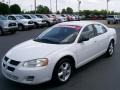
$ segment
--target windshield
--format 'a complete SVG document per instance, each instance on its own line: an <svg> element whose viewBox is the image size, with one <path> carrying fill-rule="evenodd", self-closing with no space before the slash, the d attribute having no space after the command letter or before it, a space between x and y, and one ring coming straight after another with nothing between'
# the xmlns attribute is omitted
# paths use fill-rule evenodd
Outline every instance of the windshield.
<svg viewBox="0 0 120 90"><path fill-rule="evenodd" d="M79 32L81 28L80 26L58 26L60 27L55 27L47 30L38 36L35 40L36 41L45 43L58 44L66 44L73 43L78 35Z"/></svg>
<svg viewBox="0 0 120 90"><path fill-rule="evenodd" d="M33 18L37 18L37 16L33 15L30 16Z"/></svg>
<svg viewBox="0 0 120 90"><path fill-rule="evenodd" d="M26 19L22 16L16 16L17 19Z"/></svg>
<svg viewBox="0 0 120 90"><path fill-rule="evenodd" d="M7 18L1 15L0 16L0 20L7 20Z"/></svg>
<svg viewBox="0 0 120 90"><path fill-rule="evenodd" d="M31 17L26 15L23 15L23 17L27 19L31 19Z"/></svg>
<svg viewBox="0 0 120 90"><path fill-rule="evenodd" d="M108 16L108 18L114 18L114 16Z"/></svg>

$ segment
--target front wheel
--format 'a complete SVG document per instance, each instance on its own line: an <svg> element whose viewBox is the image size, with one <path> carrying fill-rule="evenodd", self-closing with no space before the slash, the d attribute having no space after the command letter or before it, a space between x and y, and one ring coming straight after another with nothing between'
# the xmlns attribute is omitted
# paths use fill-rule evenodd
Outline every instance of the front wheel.
<svg viewBox="0 0 120 90"><path fill-rule="evenodd" d="M64 59L59 62L57 64L54 70L53 75L53 79L52 77L53 81L54 81L60 84L64 84L65 83L70 79L73 72L73 68L72 64L69 59Z"/></svg>
<svg viewBox="0 0 120 90"><path fill-rule="evenodd" d="M114 54L114 43L115 42L111 41L108 47L108 51L107 49L106 55L110 57L111 56Z"/></svg>

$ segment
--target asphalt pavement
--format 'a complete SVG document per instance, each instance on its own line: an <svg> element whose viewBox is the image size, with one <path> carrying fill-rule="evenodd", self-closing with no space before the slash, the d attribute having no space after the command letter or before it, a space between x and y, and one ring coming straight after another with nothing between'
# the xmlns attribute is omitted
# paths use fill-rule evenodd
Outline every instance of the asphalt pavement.
<svg viewBox="0 0 120 90"><path fill-rule="evenodd" d="M0 72L0 90L120 90L120 39L119 41L120 35L120 29L117 28L116 31L117 31L118 39L114 55L112 57L108 58L104 56L104 55L89 63L78 69L68 83L67 83L63 85L55 85L50 83L50 82L34 86L23 85L21 84L15 83L6 79ZM9 34L4 36L0 36L0 59L2 59L2 58L7 51L14 46L24 41L37 37L45 28L41 29L37 29L28 31L23 31L17 32L17 33L13 35L9 35Z"/></svg>

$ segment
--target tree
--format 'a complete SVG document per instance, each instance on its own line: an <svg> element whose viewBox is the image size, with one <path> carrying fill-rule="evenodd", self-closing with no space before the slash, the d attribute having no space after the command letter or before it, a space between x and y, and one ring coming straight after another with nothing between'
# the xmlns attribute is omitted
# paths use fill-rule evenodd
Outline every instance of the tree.
<svg viewBox="0 0 120 90"><path fill-rule="evenodd" d="M62 12L60 13L65 14L67 13L66 10L67 9L62 9Z"/></svg>
<svg viewBox="0 0 120 90"><path fill-rule="evenodd" d="M56 14L60 14L60 11L57 11Z"/></svg>
<svg viewBox="0 0 120 90"><path fill-rule="evenodd" d="M0 14L9 14L9 6L6 4L0 2Z"/></svg>
<svg viewBox="0 0 120 90"><path fill-rule="evenodd" d="M39 5L37 8L37 13L43 14L47 14L51 13L51 12L47 6Z"/></svg>
<svg viewBox="0 0 120 90"><path fill-rule="evenodd" d="M73 9L69 7L68 6L66 10L67 14L73 14Z"/></svg>
<svg viewBox="0 0 120 90"><path fill-rule="evenodd" d="M44 6L43 10L44 8L43 13L46 14L50 13L50 11L48 7L46 6Z"/></svg>
<svg viewBox="0 0 120 90"><path fill-rule="evenodd" d="M20 14L21 13L21 9L19 5L15 4L13 5L11 5L10 8L10 12L13 14Z"/></svg>

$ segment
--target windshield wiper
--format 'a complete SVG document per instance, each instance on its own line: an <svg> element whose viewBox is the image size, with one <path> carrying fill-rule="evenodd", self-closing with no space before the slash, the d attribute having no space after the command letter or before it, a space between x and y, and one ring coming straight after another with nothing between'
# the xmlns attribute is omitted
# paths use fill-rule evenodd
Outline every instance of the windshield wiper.
<svg viewBox="0 0 120 90"><path fill-rule="evenodd" d="M44 39L34 39L34 41L46 43L55 44L60 44L60 42L58 41L46 38L42 38Z"/></svg>

